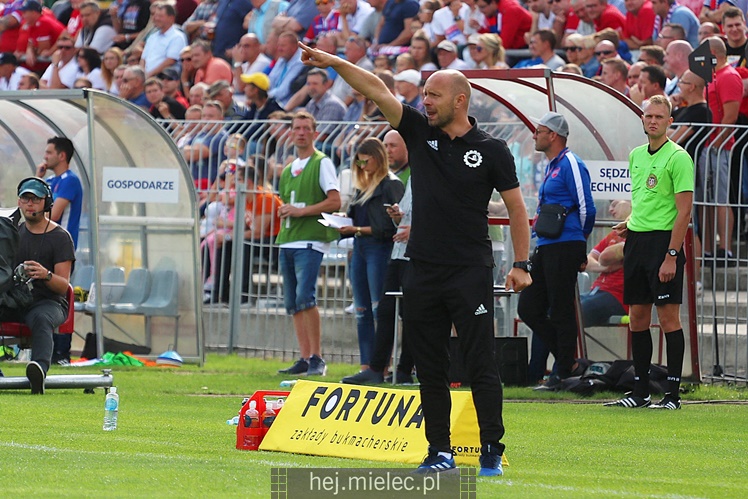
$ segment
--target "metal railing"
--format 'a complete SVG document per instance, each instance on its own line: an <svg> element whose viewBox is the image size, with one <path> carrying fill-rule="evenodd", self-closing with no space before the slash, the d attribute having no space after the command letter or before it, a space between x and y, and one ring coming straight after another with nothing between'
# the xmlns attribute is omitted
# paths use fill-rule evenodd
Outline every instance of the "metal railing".
<svg viewBox="0 0 748 499"><path fill-rule="evenodd" d="M727 128L736 145L730 150L724 147L714 149L712 161L728 160L731 167L728 180L721 171L702 178L705 193L695 199L695 212L704 223L696 223L698 239L709 243L694 253L695 280L699 282L696 304L701 371L705 379L745 381L748 358L746 347L746 318L748 314L748 252L742 228L738 230L730 246L733 257L717 252L722 242L707 231L727 224L730 212L741 222L748 212L748 153L748 127L726 127L707 125L691 125L694 132L684 145L698 158L706 150L709 136L716 129ZM259 356L293 358L297 347L293 326L283 307L281 280L278 272L277 251L270 239L247 241L244 236L245 225L241 222L223 233L232 235L230 244L217 244L213 260L213 304L205 304L206 348L227 352L240 351ZM186 159L195 177L198 196L203 202L201 209L212 215L210 204L225 198L233 207L233 221L251 220L257 216L257 206L251 203L254 213L246 211L246 200L266 192L276 192L281 169L294 157L290 140L290 121L265 121L261 122L163 122L182 151L198 133L203 133L198 141L212 153L204 159ZM349 247L345 240L333 244L324 258L318 281L318 300L322 321L323 352L329 360L356 362L358 355L354 316L344 311L352 302L347 272ZM386 122L320 123L317 128L323 132L316 146L334 160L340 176L344 212L352 191L350 175L346 173L357 144L366 137L383 135L390 129ZM509 121L482 125L492 135L506 140L515 158L519 179L529 214L534 212L544 161L532 148L532 135L520 121ZM252 183L227 187L221 177L231 168L221 163L226 159L254 166ZM506 262L513 260L508 231L503 229L494 246L503 248L497 255L497 276L506 275ZM709 197L715 187L726 181L731 190L726 203ZM510 307L500 312L499 334L510 335L502 325L514 311ZM598 202L598 219L607 212L607 201ZM602 237L605 229L601 228L589 238L591 245ZM204 269L210 268L211 256L205 250L202 261ZM236 141L247 143L242 153L232 148ZM217 215L227 220L229 211L225 208ZM270 231L275 233L277 221L272 221ZM233 182L231 172L224 177Z"/></svg>

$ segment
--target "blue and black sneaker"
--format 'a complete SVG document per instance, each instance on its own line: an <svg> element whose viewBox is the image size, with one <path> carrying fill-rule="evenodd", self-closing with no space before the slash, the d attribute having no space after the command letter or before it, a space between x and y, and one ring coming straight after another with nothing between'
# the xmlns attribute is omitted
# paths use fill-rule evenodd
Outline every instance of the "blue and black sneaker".
<svg viewBox="0 0 748 499"><path fill-rule="evenodd" d="M428 454L422 463L413 473L418 474L439 473L457 469L456 467L453 455L451 453L449 458L439 454L438 449L430 446L428 450Z"/></svg>
<svg viewBox="0 0 748 499"><path fill-rule="evenodd" d="M481 449L481 454L479 458L480 467L479 476L499 476L503 475L502 458L502 454L496 447L489 444L484 444Z"/></svg>

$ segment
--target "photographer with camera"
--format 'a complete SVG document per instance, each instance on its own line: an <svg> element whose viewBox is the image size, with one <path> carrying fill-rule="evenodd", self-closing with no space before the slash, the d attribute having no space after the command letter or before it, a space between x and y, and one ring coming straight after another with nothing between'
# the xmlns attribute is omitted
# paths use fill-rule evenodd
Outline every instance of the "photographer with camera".
<svg viewBox="0 0 748 499"><path fill-rule="evenodd" d="M69 233L49 217L53 204L51 187L43 180L37 177L29 177L20 182L17 189L19 210L26 221L18 226L19 244L14 263L17 277L30 285L33 301L25 308L15 310L15 320L24 322L32 332L32 349L31 360L26 367L26 375L30 382L32 394L43 394L45 377L51 363L53 348L53 332L67 317L68 306L66 298L72 266L75 259L74 245Z"/></svg>

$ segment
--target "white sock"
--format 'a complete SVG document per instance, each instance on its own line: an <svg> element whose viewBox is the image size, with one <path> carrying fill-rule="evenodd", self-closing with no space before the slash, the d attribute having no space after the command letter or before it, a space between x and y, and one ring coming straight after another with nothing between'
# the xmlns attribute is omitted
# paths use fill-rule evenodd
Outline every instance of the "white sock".
<svg viewBox="0 0 748 499"><path fill-rule="evenodd" d="M438 455L443 457L447 459L451 459L452 458L452 454L447 452L438 452Z"/></svg>

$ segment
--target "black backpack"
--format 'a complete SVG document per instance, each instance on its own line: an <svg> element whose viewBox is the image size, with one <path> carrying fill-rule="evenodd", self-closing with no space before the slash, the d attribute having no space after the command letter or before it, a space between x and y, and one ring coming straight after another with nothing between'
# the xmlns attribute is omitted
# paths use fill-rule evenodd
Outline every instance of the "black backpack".
<svg viewBox="0 0 748 499"><path fill-rule="evenodd" d="M12 320L34 301L30 288L27 284L28 280L22 267L16 268L13 265L19 245L18 225L21 218L21 213L17 210L10 216L0 216L0 321L7 321Z"/></svg>

